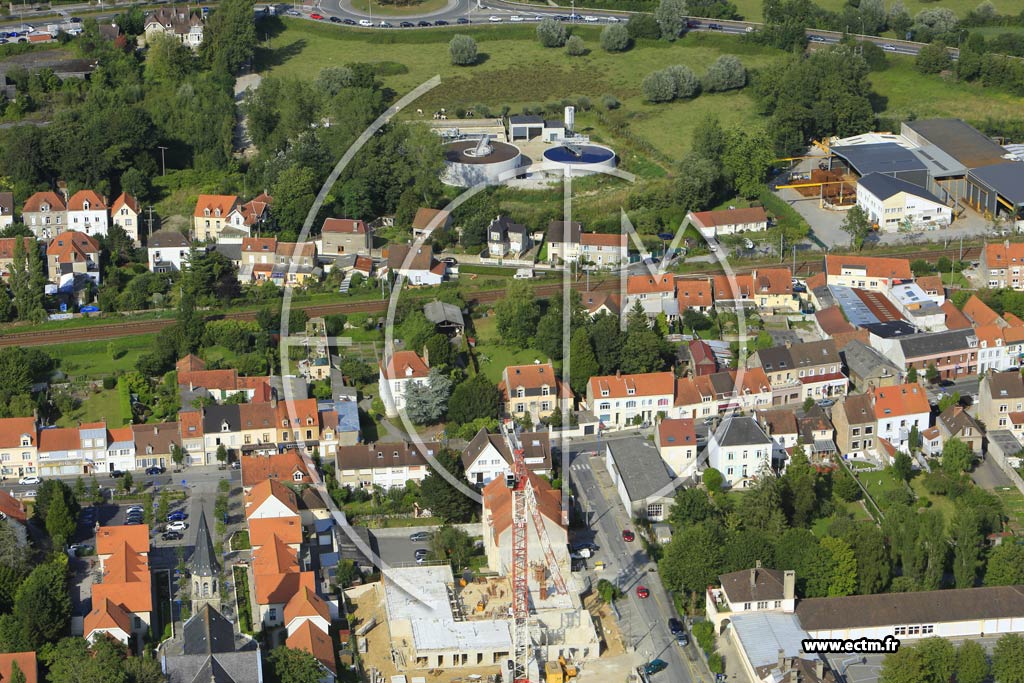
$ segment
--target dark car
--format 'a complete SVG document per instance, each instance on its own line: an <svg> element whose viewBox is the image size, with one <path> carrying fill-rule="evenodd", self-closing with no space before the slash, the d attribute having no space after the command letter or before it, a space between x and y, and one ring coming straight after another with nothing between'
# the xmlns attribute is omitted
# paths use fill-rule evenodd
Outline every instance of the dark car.
<svg viewBox="0 0 1024 683"><path fill-rule="evenodd" d="M464 17L459 17L456 21L457 24L468 24L470 23L469 19L468 19Z"/></svg>
<svg viewBox="0 0 1024 683"><path fill-rule="evenodd" d="M643 667L643 672L649 676L662 671L668 668L668 664L664 661L660 659L654 659Z"/></svg>
<svg viewBox="0 0 1024 683"><path fill-rule="evenodd" d="M430 539L430 533L425 531L419 531L421 532L416 532L410 535L409 540L412 542L424 542Z"/></svg>
<svg viewBox="0 0 1024 683"><path fill-rule="evenodd" d="M72 17L68 20L72 23L81 23L82 19L78 17Z"/></svg>
<svg viewBox="0 0 1024 683"><path fill-rule="evenodd" d="M393 24L389 22L385 21L382 21L377 25L381 28L393 28Z"/></svg>
<svg viewBox="0 0 1024 683"><path fill-rule="evenodd" d="M334 16L330 16L328 20L332 23L341 23L341 19L338 17Z"/></svg>
<svg viewBox="0 0 1024 683"><path fill-rule="evenodd" d="M126 513L125 518L128 519L140 519L140 520L144 518L144 512L140 511L133 510Z"/></svg>
<svg viewBox="0 0 1024 683"><path fill-rule="evenodd" d="M400 22L399 26L403 28L408 28L413 27L416 25L411 22L407 21L403 21L401 22Z"/></svg>
<svg viewBox="0 0 1024 683"><path fill-rule="evenodd" d="M668 626L669 630L672 635L677 637L681 634L685 632L683 625L678 618L670 618L668 621Z"/></svg>
<svg viewBox="0 0 1024 683"><path fill-rule="evenodd" d="M114 478L120 478L124 476L125 472L120 470L114 470L110 472L110 476Z"/></svg>
<svg viewBox="0 0 1024 683"><path fill-rule="evenodd" d="M356 21L349 18L345 18L341 20L343 24L353 26L357 25Z"/></svg>
<svg viewBox="0 0 1024 683"><path fill-rule="evenodd" d="M181 540L184 536L179 532L173 531L169 531L161 534L161 539L165 541L170 541Z"/></svg>
<svg viewBox="0 0 1024 683"><path fill-rule="evenodd" d="M132 518L134 519L130 519L126 520L125 525L128 526L139 525L143 524L141 519Z"/></svg>
<svg viewBox="0 0 1024 683"><path fill-rule="evenodd" d="M708 26L709 30L715 30L719 31L723 30L723 29L722 25L715 23L709 23Z"/></svg>
<svg viewBox="0 0 1024 683"><path fill-rule="evenodd" d="M417 24L418 27L429 27L433 25L431 22L424 20L420 20Z"/></svg>
<svg viewBox="0 0 1024 683"><path fill-rule="evenodd" d="M159 475L164 473L165 469L162 467L156 466L146 468L145 473L147 475Z"/></svg>
<svg viewBox="0 0 1024 683"><path fill-rule="evenodd" d="M622 535L623 541L628 542L633 542L635 539L635 535L633 531L626 529L622 531Z"/></svg>
<svg viewBox="0 0 1024 683"><path fill-rule="evenodd" d="M183 511L175 511L169 514L167 518L167 522L183 521L186 519L186 515Z"/></svg>
<svg viewBox="0 0 1024 683"><path fill-rule="evenodd" d="M433 24L436 26L445 26L449 25L449 22L444 20L438 20Z"/></svg>

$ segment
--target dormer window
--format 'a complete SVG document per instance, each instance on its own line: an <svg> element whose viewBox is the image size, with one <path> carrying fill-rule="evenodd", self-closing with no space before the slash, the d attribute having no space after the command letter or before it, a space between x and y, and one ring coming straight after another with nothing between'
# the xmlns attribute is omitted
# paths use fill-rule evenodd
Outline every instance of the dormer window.
<svg viewBox="0 0 1024 683"><path fill-rule="evenodd" d="M630 387L628 388L627 389L627 394L630 395L635 395L635 389L634 387Z"/></svg>
<svg viewBox="0 0 1024 683"><path fill-rule="evenodd" d="M393 451L393 458L397 458L396 459L399 457L399 453L396 449L396 451Z"/></svg>
<svg viewBox="0 0 1024 683"><path fill-rule="evenodd" d="M607 389L602 389L601 394L602 397L608 397L609 395L609 390Z"/></svg>
<svg viewBox="0 0 1024 683"><path fill-rule="evenodd" d="M295 471L293 475L293 481L299 482L302 481L303 477L303 473L299 471Z"/></svg>
<svg viewBox="0 0 1024 683"><path fill-rule="evenodd" d="M31 446L31 437L24 433L21 437L21 446L24 447Z"/></svg>
<svg viewBox="0 0 1024 683"><path fill-rule="evenodd" d="M284 428L288 428L289 426L289 421L287 418L282 420L282 425Z"/></svg>
<svg viewBox="0 0 1024 683"><path fill-rule="evenodd" d="M306 420L306 425L309 426L313 424L313 421L311 417L307 417Z"/></svg>
<svg viewBox="0 0 1024 683"><path fill-rule="evenodd" d="M376 455L378 459L383 459L383 453L380 451L378 451Z"/></svg>
<svg viewBox="0 0 1024 683"><path fill-rule="evenodd" d="M541 395L543 396L547 396L550 394L550 390L548 386L544 385L541 389Z"/></svg>
<svg viewBox="0 0 1024 683"><path fill-rule="evenodd" d="M225 420L226 421L222 421L221 430L221 432L228 432L230 431L230 427L227 421Z"/></svg>
<svg viewBox="0 0 1024 683"><path fill-rule="evenodd" d="M521 398L525 397L525 390L522 386L516 388L516 396L517 398Z"/></svg>

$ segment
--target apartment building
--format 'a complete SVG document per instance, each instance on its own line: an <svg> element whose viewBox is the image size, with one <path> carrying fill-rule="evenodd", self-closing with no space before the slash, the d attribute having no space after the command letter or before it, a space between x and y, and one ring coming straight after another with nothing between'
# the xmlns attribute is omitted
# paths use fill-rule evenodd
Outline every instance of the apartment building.
<svg viewBox="0 0 1024 683"><path fill-rule="evenodd" d="M529 417L534 425L548 417L558 406L559 400L566 399L572 403L574 396L568 386L557 377L552 364L548 362L525 365L508 366L503 370L502 379L498 387L504 398L504 409L506 414L516 418Z"/></svg>
<svg viewBox="0 0 1024 683"><path fill-rule="evenodd" d="M837 285L880 292L885 292L893 285L914 280L908 259L881 257L871 257L851 255L830 255L825 256L826 285Z"/></svg>
<svg viewBox="0 0 1024 683"><path fill-rule="evenodd" d="M808 398L817 399L845 395L848 381L842 370L842 363L834 341L830 339L822 341L791 344L758 350L747 359L747 368L761 368L767 376L772 387L774 406L801 402Z"/></svg>
<svg viewBox="0 0 1024 683"><path fill-rule="evenodd" d="M631 375L595 376L589 380L587 390L587 405L606 428L619 428L653 422L659 416L668 417L674 405L676 379L672 371Z"/></svg>

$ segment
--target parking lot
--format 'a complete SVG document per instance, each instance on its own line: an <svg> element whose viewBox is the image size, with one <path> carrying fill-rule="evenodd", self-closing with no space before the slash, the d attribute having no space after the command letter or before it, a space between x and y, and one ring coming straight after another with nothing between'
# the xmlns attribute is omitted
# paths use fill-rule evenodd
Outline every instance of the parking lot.
<svg viewBox="0 0 1024 683"><path fill-rule="evenodd" d="M416 550L429 550L430 546L429 534L435 531L437 527L407 527L409 528L373 529L370 533L370 546L388 566L402 566L416 563ZM473 537L480 536L481 529L479 524L456 525L465 530ZM426 534L426 539L415 541L409 539L413 534Z"/></svg>

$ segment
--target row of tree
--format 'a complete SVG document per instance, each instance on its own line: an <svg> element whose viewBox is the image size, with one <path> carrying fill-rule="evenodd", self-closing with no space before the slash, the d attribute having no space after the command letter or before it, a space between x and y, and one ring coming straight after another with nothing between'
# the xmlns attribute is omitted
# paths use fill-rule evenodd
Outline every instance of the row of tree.
<svg viewBox="0 0 1024 683"><path fill-rule="evenodd" d="M926 638L912 645L904 645L884 658L879 678L880 683L947 683L952 680L962 683L983 683L993 679L1001 683L1024 683L1024 638L1017 634L1006 634L997 639L990 658L982 644L972 640L964 640L957 646L947 639L939 637Z"/></svg>

